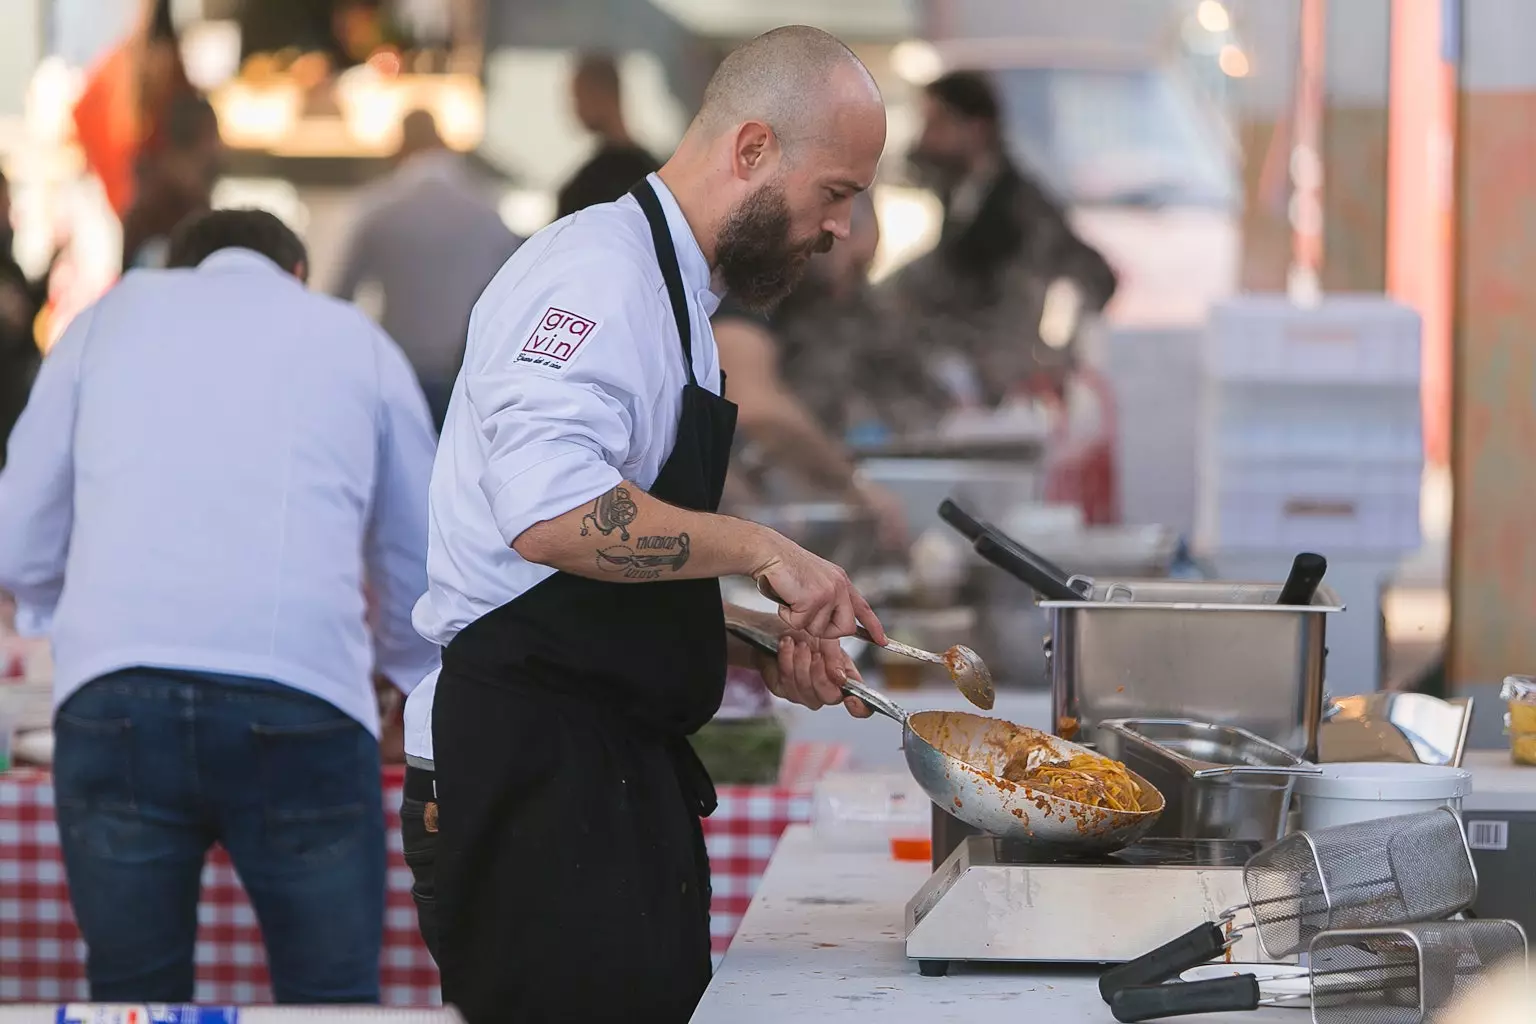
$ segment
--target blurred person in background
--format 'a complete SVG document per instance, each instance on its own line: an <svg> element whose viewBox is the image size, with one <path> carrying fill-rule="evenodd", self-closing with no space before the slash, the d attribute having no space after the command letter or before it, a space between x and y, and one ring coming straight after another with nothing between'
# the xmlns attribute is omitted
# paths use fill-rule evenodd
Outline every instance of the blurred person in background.
<svg viewBox="0 0 1536 1024"><path fill-rule="evenodd" d="M35 325L38 314L46 302L47 282L31 282L13 256L14 232L8 179L0 172L0 468L5 465L7 440L26 402L42 356L36 342Z"/></svg>
<svg viewBox="0 0 1536 1024"><path fill-rule="evenodd" d="M925 321L933 344L918 343L923 349L951 349L970 363L975 391L984 404L995 405L1027 381L1058 393L1073 359L1073 335L1084 316L1101 311L1115 292L1116 276L1104 258L1073 231L1060 207L1009 157L1001 131L1001 107L993 85L983 74L958 70L938 78L925 88L922 100L923 128L909 160L915 178L935 190L945 208L940 239L935 249L906 267L893 279L892 296ZM1071 308L1066 319L1051 311L1050 321L1069 321L1066 331L1040 331L1049 306ZM1070 282L1071 288L1064 291L1057 281Z"/></svg>
<svg viewBox="0 0 1536 1024"><path fill-rule="evenodd" d="M426 395L436 428L440 430L462 358L470 313L483 289L523 240L508 229L475 180L465 158L447 147L430 112L416 109L404 118L396 169L367 200L346 249L335 291L340 298L354 299L363 283L377 284L383 296L382 326L404 350Z"/></svg>
<svg viewBox="0 0 1536 1024"><path fill-rule="evenodd" d="M373 666L404 690L436 668L437 651L410 628L410 606L425 588L426 494L435 443L425 402L400 349L353 306L306 291L304 245L279 220L260 210L210 212L180 225L169 243L170 270L133 272L74 320L44 361L0 479L0 585L51 634L54 663L56 813L73 911L87 946L86 970L94 1002L183 1003L192 1001L200 874L211 843L224 846L253 904L265 942L274 996L279 1003L378 1002L386 862ZM364 573L374 602L372 643L365 619Z"/></svg>
<svg viewBox="0 0 1536 1024"><path fill-rule="evenodd" d="M135 200L123 218L123 272L137 267L156 268L165 266L169 237L173 229L190 215L210 209L213 191L221 170L223 151L216 112L205 98L194 93L180 93L170 100L158 145L145 149L139 160Z"/></svg>
<svg viewBox="0 0 1536 1024"><path fill-rule="evenodd" d="M712 320L723 369L730 379L740 428L749 444L739 465L749 477L782 470L823 492L834 494L870 513L885 547L897 547L907 538L903 507L895 495L862 477L843 440L876 421L889 431L913 427L921 414L913 405L934 409L937 396L914 353L893 341L889 323L871 298L867 275L879 242L879 226L869 193L854 197L849 239L812 258L799 285L769 314L754 310L727 294Z"/></svg>
<svg viewBox="0 0 1536 1024"><path fill-rule="evenodd" d="M618 200L647 175L657 170L660 165L652 155L633 142L623 117L621 83L617 65L612 56L605 54L586 54L579 59L572 80L572 99L574 112L580 124L597 138L598 150L558 192L556 218L561 218L590 206Z"/></svg>

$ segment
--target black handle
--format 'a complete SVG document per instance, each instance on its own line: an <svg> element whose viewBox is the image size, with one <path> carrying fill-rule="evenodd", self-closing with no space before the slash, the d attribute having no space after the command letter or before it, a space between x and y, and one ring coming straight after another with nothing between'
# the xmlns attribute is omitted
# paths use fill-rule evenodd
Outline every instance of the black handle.
<svg viewBox="0 0 1536 1024"><path fill-rule="evenodd" d="M1123 1024L1167 1017L1193 1014L1256 1010L1260 1004L1260 992L1257 977L1251 973L1227 978L1219 978L1205 981L1132 987L1118 990L1111 1001L1111 1009L1115 1019Z"/></svg>
<svg viewBox="0 0 1536 1024"><path fill-rule="evenodd" d="M1066 578L1053 575L1046 566L1040 564L1020 550L985 533L975 543L975 551L984 559L1021 580L1047 600L1064 601L1081 601L1084 597L1067 584Z"/></svg>
<svg viewBox="0 0 1536 1024"><path fill-rule="evenodd" d="M973 543L986 533L991 532L989 524L975 518L961 508L951 498L945 498L938 507L938 514L942 520L957 530L960 534Z"/></svg>
<svg viewBox="0 0 1536 1024"><path fill-rule="evenodd" d="M1326 572L1327 562L1323 556L1312 553L1301 553L1295 557L1291 571L1276 601L1276 605L1293 606L1309 606Z"/></svg>
<svg viewBox="0 0 1536 1024"><path fill-rule="evenodd" d="M1153 985L1172 979L1185 970L1212 960L1225 951L1226 937L1222 925L1214 922L1207 922L1141 956L1106 971L1098 980L1101 996L1107 1004L1119 990L1132 987Z"/></svg>

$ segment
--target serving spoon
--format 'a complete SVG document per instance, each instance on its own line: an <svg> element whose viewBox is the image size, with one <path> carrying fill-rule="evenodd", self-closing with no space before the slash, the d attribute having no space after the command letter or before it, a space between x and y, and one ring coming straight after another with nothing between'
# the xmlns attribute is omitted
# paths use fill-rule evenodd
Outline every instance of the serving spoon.
<svg viewBox="0 0 1536 1024"><path fill-rule="evenodd" d="M988 666L974 650L964 645L955 645L948 648L941 654L932 652L888 638L885 644L877 644L862 624L856 624L855 635L861 639L894 654L942 666L946 669L957 689L974 705L984 710L991 710L995 703L995 688ZM758 592L783 607L789 606L777 593L765 577L756 581Z"/></svg>

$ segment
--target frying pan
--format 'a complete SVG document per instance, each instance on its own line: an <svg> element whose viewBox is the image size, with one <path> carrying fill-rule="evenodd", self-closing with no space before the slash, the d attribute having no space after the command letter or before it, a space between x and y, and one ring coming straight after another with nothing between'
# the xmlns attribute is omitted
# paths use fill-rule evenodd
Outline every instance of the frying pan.
<svg viewBox="0 0 1536 1024"><path fill-rule="evenodd" d="M925 711L909 714L884 695L851 678L844 685L845 694L856 696L873 710L903 725L903 749L909 772L933 802L965 823L994 835L1055 852L1110 853L1138 840L1150 830L1164 809L1164 799L1154 786L1138 775L1130 773L1142 790L1142 810L1116 811L1075 802L1001 777L1011 751L1022 745L1040 748L1046 760L1064 760L1077 753L1094 753L1068 741L998 719L963 712ZM765 653L777 654L775 639L752 626L727 618L727 630Z"/></svg>

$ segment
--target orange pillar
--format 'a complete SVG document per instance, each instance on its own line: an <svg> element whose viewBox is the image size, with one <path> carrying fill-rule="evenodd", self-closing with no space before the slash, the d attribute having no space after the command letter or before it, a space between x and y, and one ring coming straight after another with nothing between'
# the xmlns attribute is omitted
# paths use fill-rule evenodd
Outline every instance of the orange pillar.
<svg viewBox="0 0 1536 1024"><path fill-rule="evenodd" d="M1451 619L1448 678L1457 689L1494 682L1506 674L1536 672L1536 470L1531 459L1536 446L1536 229L1536 64L1525 41L1536 39L1536 4L1528 0L1473 0L1460 4L1460 106L1457 119L1457 174L1458 232L1453 364L1451 463L1455 497L1451 544Z"/></svg>
<svg viewBox="0 0 1536 1024"><path fill-rule="evenodd" d="M1387 289L1396 298L1419 311L1422 322L1422 408L1426 460L1437 467L1449 464L1451 332L1454 262L1454 150L1456 94L1456 66L1452 50L1457 34L1447 24L1445 0L1393 0L1388 182Z"/></svg>

